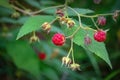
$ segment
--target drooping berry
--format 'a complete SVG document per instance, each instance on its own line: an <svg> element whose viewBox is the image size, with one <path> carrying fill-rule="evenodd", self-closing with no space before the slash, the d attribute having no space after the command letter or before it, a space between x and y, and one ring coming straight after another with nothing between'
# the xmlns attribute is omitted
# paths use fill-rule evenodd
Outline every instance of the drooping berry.
<svg viewBox="0 0 120 80"><path fill-rule="evenodd" d="M38 56L40 60L44 60L46 58L46 54L44 52L40 52L38 55Z"/></svg>
<svg viewBox="0 0 120 80"><path fill-rule="evenodd" d="M57 46L61 46L65 43L65 39L66 40L64 35L60 33L55 33L57 34L54 34L52 38L52 42Z"/></svg>
<svg viewBox="0 0 120 80"><path fill-rule="evenodd" d="M87 45L91 44L92 42L92 41L88 34L87 34L84 39L84 44Z"/></svg>
<svg viewBox="0 0 120 80"><path fill-rule="evenodd" d="M94 39L99 42L104 42L106 39L106 31L100 30L98 30L98 31L94 33Z"/></svg>
<svg viewBox="0 0 120 80"><path fill-rule="evenodd" d="M57 15L61 17L65 16L64 15L64 13L62 9L57 9L56 12Z"/></svg>
<svg viewBox="0 0 120 80"><path fill-rule="evenodd" d="M119 12L120 11L116 10L113 15L113 19L116 23L116 21L119 16Z"/></svg>
<svg viewBox="0 0 120 80"><path fill-rule="evenodd" d="M106 18L104 16L100 16L100 18L99 16L97 21L98 25L104 26L106 23Z"/></svg>

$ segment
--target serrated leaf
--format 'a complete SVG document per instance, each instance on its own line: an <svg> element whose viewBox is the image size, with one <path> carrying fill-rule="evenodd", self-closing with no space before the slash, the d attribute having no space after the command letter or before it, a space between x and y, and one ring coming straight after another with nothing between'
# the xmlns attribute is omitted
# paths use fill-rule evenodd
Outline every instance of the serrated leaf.
<svg viewBox="0 0 120 80"><path fill-rule="evenodd" d="M81 46L86 49L87 46L87 49L93 53L98 56L106 62L110 67L111 69L112 67L111 62L110 62L108 54L106 49L104 43L100 42L96 42L93 38L93 36L94 32L90 30L89 29L86 33L86 31L82 29L80 29L76 34L73 39L74 43L80 46ZM64 29L65 35L69 36L77 29L78 25L77 24L72 28L68 28ZM91 39L92 39L92 43L90 45L86 46L84 43L84 37L85 37L87 33L88 33ZM76 23L78 23L77 21Z"/></svg>
<svg viewBox="0 0 120 80"><path fill-rule="evenodd" d="M12 9L11 5L10 5L8 0L0 0L0 6L7 8Z"/></svg>
<svg viewBox="0 0 120 80"><path fill-rule="evenodd" d="M32 16L34 17L30 17L24 24L21 28L17 36L17 40L18 39L29 33L33 31L35 31L39 29L40 29L41 25L45 22L49 22L53 20L55 18L52 16Z"/></svg>
<svg viewBox="0 0 120 80"><path fill-rule="evenodd" d="M37 57L37 56L29 45L30 44L25 43L27 42L18 41L20 42L16 41L18 42L14 42L7 45L7 49L8 53L12 58L17 67L21 69L25 70L29 72L35 76L38 77L40 73L39 66L39 61ZM14 49L13 47L14 45Z"/></svg>
<svg viewBox="0 0 120 80"><path fill-rule="evenodd" d="M72 8L80 14L85 14L94 13L94 11L89 9L77 8ZM74 13L76 12L74 12L70 9L68 7L67 11L69 16L78 16Z"/></svg>

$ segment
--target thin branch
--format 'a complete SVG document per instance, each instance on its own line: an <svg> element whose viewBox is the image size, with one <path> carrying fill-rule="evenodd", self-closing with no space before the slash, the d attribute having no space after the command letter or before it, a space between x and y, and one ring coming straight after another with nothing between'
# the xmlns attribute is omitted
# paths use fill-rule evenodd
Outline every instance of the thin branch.
<svg viewBox="0 0 120 80"><path fill-rule="evenodd" d="M43 11L48 9L55 8L64 7L64 5L59 5L57 6L53 6L42 9L38 11L33 12L30 14L34 14L32 15L37 14L43 12Z"/></svg>
<svg viewBox="0 0 120 80"><path fill-rule="evenodd" d="M54 6L45 8L41 10L33 12L28 12L16 6L12 5L12 6L14 9L19 11L25 14L32 16L39 13L44 11L45 10L49 9L54 8L64 7L64 5Z"/></svg>
<svg viewBox="0 0 120 80"><path fill-rule="evenodd" d="M108 13L106 14L102 14L90 15L78 14L82 17L91 18L93 18L101 16L111 16L115 14L113 13ZM120 12L120 10L116 10L119 12Z"/></svg>
<svg viewBox="0 0 120 80"><path fill-rule="evenodd" d="M71 9L75 14L76 12L76 14L78 17L79 24L82 28L82 24L80 16L78 12L72 8L70 7L67 8Z"/></svg>
<svg viewBox="0 0 120 80"><path fill-rule="evenodd" d="M32 16L32 14L31 13L24 10L13 5L11 6L16 10L28 15Z"/></svg>
<svg viewBox="0 0 120 80"><path fill-rule="evenodd" d="M94 25L98 30L99 28L95 22L94 19L95 18L91 18L92 21Z"/></svg>

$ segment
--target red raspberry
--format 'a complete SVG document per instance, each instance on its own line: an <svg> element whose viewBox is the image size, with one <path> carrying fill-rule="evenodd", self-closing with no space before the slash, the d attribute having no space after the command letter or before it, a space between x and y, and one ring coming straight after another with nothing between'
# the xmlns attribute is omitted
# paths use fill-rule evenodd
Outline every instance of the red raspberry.
<svg viewBox="0 0 120 80"><path fill-rule="evenodd" d="M64 35L60 33L55 33L57 34L54 34L52 38L52 42L57 46L62 46L65 42L65 36Z"/></svg>
<svg viewBox="0 0 120 80"><path fill-rule="evenodd" d="M97 19L98 25L104 26L106 23L106 18L102 16L98 17L98 21Z"/></svg>
<svg viewBox="0 0 120 80"><path fill-rule="evenodd" d="M38 55L39 59L44 60L46 58L46 54L44 52L40 52Z"/></svg>
<svg viewBox="0 0 120 80"><path fill-rule="evenodd" d="M98 31L94 33L94 39L99 42L104 42L106 39L106 31L100 30L98 30Z"/></svg>

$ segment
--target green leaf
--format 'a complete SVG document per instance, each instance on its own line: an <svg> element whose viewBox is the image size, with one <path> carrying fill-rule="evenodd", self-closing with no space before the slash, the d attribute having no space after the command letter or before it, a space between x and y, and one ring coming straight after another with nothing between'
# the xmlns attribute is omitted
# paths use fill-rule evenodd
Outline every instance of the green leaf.
<svg viewBox="0 0 120 80"><path fill-rule="evenodd" d="M25 70L29 72L35 76L38 77L40 73L39 66L39 61L37 57L37 56L29 45L30 44L28 44L25 42L20 41L18 42L19 41L8 44L7 49L7 50L9 54L12 58L17 67L21 69Z"/></svg>
<svg viewBox="0 0 120 80"><path fill-rule="evenodd" d="M77 8L72 8L75 10L80 14L85 14L94 13L94 11L89 9ZM74 12L70 9L68 7L67 11L69 16L78 16L74 13L76 12Z"/></svg>
<svg viewBox="0 0 120 80"><path fill-rule="evenodd" d="M34 0L23 0L26 2L31 5L35 7L40 8L40 5L38 1Z"/></svg>
<svg viewBox="0 0 120 80"><path fill-rule="evenodd" d="M120 71L120 69L119 69L115 71L111 71L113 72L109 74L104 80L112 80L115 76L119 75Z"/></svg>
<svg viewBox="0 0 120 80"><path fill-rule="evenodd" d="M53 70L54 69L48 68L46 67L43 71L44 75L51 80L59 80L57 73Z"/></svg>
<svg viewBox="0 0 120 80"><path fill-rule="evenodd" d="M81 46L86 49L86 48L93 53L98 56L106 62L110 67L111 69L112 67L111 62L110 62L108 54L104 44L105 43L97 42L93 39L93 36L94 32L90 30L86 31L87 30L80 29L76 34L73 39L75 44L79 45L80 46ZM69 36L77 29L78 25L77 24L79 22L76 22L76 24L73 28L68 28L64 29L65 35ZM92 43L89 45L88 46L84 45L84 37L85 37L87 33L88 33L91 39L92 39Z"/></svg>
<svg viewBox="0 0 120 80"><path fill-rule="evenodd" d="M7 8L12 9L11 5L10 5L8 0L0 0L0 6Z"/></svg>
<svg viewBox="0 0 120 80"><path fill-rule="evenodd" d="M52 16L32 16L34 17L30 17L24 24L21 28L17 36L17 40L18 39L29 33L33 31L35 31L39 29L40 29L41 25L45 22L49 22L53 20L55 18Z"/></svg>

